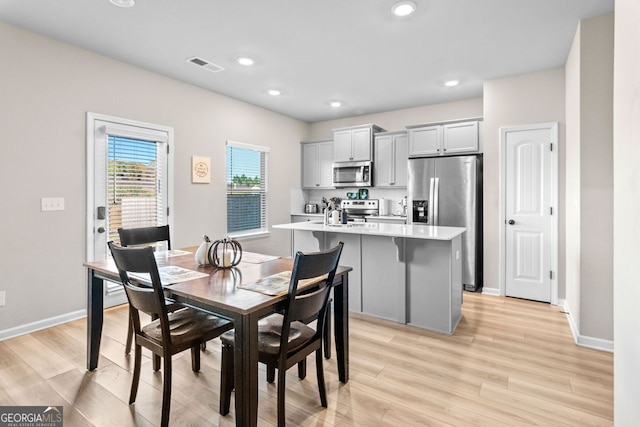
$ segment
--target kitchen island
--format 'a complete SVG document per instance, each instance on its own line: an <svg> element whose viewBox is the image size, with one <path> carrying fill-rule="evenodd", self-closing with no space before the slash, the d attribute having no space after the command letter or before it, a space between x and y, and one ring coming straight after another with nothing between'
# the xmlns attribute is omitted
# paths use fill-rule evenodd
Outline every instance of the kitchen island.
<svg viewBox="0 0 640 427"><path fill-rule="evenodd" d="M318 220L297 223L274 225L273 228L292 230L292 252L300 251L307 252L327 249L334 246L340 241L345 242L340 263L354 268L349 278L349 310L445 333L453 333L461 317L462 291L462 256L461 237L466 228L382 223L352 223L341 225L326 225Z"/></svg>

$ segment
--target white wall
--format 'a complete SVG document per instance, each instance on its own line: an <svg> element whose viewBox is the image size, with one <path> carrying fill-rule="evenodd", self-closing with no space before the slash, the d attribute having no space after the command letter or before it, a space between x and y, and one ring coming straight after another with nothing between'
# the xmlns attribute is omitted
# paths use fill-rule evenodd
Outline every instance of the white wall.
<svg viewBox="0 0 640 427"><path fill-rule="evenodd" d="M174 223L173 240L176 247L198 245L204 232L213 238L221 237L226 229L225 178L225 140L230 140L271 147L269 183L269 224L289 222L289 199L291 182L299 182L299 141L307 137L309 124L244 103L68 45L0 23L0 56L2 60L0 86L0 139L3 149L0 158L0 186L3 197L0 222L3 226L3 241L0 259L0 289L7 292L6 307L0 307L0 334L14 327L85 309L86 303L85 234L85 113L89 111L169 126L175 129ZM290 254L289 232L274 229L271 237L242 242L246 249L282 255ZM192 155L211 156L213 176L211 185L191 184L190 167ZM60 212L40 212L40 197L65 197L65 210Z"/></svg>
<svg viewBox="0 0 640 427"><path fill-rule="evenodd" d="M475 98L466 100L391 111L382 113L364 115L341 119L311 123L309 139L332 138L332 129L365 124L375 124L388 131L405 130L407 125L412 125L467 118L476 117L481 117L483 113L482 98Z"/></svg>
<svg viewBox="0 0 640 427"><path fill-rule="evenodd" d="M640 394L640 317L640 289L638 270L640 255L640 222L637 217L640 210L640 32L640 3L636 0L616 0L615 23L614 96L614 303L614 422L617 427L637 426L640 419L640 406L637 401Z"/></svg>
<svg viewBox="0 0 640 427"><path fill-rule="evenodd" d="M567 185L567 218L571 218L567 228L568 247L566 252L567 266L567 283L566 301L578 335L578 342L588 343L589 338L594 338L611 341L613 337L613 110L613 13L583 20L578 28L567 62L567 161L566 165Z"/></svg>
<svg viewBox="0 0 640 427"><path fill-rule="evenodd" d="M484 82L484 178L484 286L497 293L499 289L499 256L500 234L499 211L500 205L499 182L500 170L499 131L500 127L550 122L559 122L558 175L559 222L558 226L559 242L559 260L558 283L560 298L564 295L563 277L564 265L563 253L565 244L564 235L565 224L564 207L564 143L565 120L564 102L565 80L563 67L533 73L490 80Z"/></svg>

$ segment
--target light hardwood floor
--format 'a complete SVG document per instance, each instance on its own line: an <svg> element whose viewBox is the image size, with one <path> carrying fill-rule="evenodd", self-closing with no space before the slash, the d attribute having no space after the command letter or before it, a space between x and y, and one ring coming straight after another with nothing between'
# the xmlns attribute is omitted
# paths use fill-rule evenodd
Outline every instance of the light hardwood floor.
<svg viewBox="0 0 640 427"><path fill-rule="evenodd" d="M350 317L350 381L346 386L338 382L335 357L325 363L329 408L320 407L313 361L310 357L307 379L299 381L295 367L289 371L286 397L287 424L293 426L506 426L525 425L612 426L613 354L575 346L562 308L523 300L465 293L462 320L455 333L450 336L357 315ZM64 405L64 426L151 426L160 423L162 372L153 373L148 355L143 360L142 376L136 404L128 405L133 357L124 357L127 317L126 305L106 310L99 368L93 372L86 371L86 320L81 320L0 342L0 405ZM189 351L174 358L171 425L234 426L233 407L227 417L218 416L220 344L217 340L208 344L202 359L202 371L197 374L191 373ZM264 367L260 368L259 425L270 426L276 423L276 386L266 383Z"/></svg>

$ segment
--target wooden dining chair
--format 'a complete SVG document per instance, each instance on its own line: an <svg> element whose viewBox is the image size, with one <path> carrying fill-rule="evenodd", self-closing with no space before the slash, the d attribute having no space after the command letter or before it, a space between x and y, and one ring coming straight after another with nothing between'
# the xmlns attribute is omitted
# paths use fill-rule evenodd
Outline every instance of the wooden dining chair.
<svg viewBox="0 0 640 427"><path fill-rule="evenodd" d="M326 251L306 254L300 252L296 253L285 306L284 314L273 314L259 321L258 328L258 360L267 365L267 372L278 370L277 395L277 417L279 426L285 426L285 383L286 371L297 363L299 368L309 354L315 352L317 379L321 403L323 407L327 407L326 389L324 379L322 348L326 308L343 245L341 241L335 248ZM234 330L221 334L222 348L222 360L220 392L220 414L227 415L230 408L231 393L234 388L234 351L235 339ZM312 286L310 291L298 292L298 285L301 280L317 277L327 275L320 283ZM311 318L317 323L315 329L306 324ZM268 380L273 381L268 374Z"/></svg>
<svg viewBox="0 0 640 427"><path fill-rule="evenodd" d="M217 317L207 312L189 308L183 308L172 313L168 313L157 266L152 247L132 248L122 248L109 241L109 246L129 302L130 316L133 322L135 338L135 362L129 404L135 402L140 378L141 362L141 346L147 347L154 355L163 357L163 393L161 425L167 427L170 411L172 368L172 356L187 349L191 349L192 370L197 373L200 369L200 344L219 336L233 327L232 322ZM140 285L131 280L129 273L141 273L150 275L151 287ZM158 318L142 327L139 311L155 315Z"/></svg>
<svg viewBox="0 0 640 427"><path fill-rule="evenodd" d="M130 246L143 245L166 241L168 250L171 250L170 230L168 225L161 226L144 227L132 228L119 228L118 231L121 246L126 247Z"/></svg>
<svg viewBox="0 0 640 427"><path fill-rule="evenodd" d="M133 228L119 228L118 232L121 246L126 247L133 246L146 245L166 241L168 250L171 250L171 245L169 225ZM129 354L131 350L133 333L133 328L132 319L129 320L127 335L125 347L125 354ZM183 307L182 305L167 300L167 310L171 312ZM159 370L159 359L154 361L154 369Z"/></svg>

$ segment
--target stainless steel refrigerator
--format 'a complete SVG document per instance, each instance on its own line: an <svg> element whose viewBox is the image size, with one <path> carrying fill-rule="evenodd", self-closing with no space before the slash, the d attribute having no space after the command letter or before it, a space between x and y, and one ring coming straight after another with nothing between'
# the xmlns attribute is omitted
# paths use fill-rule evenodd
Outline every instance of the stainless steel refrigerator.
<svg viewBox="0 0 640 427"><path fill-rule="evenodd" d="M482 155L477 155L409 159L408 172L408 223L429 225L467 227L462 239L463 273L463 281L464 289L470 291L480 291L483 283L482 258Z"/></svg>

